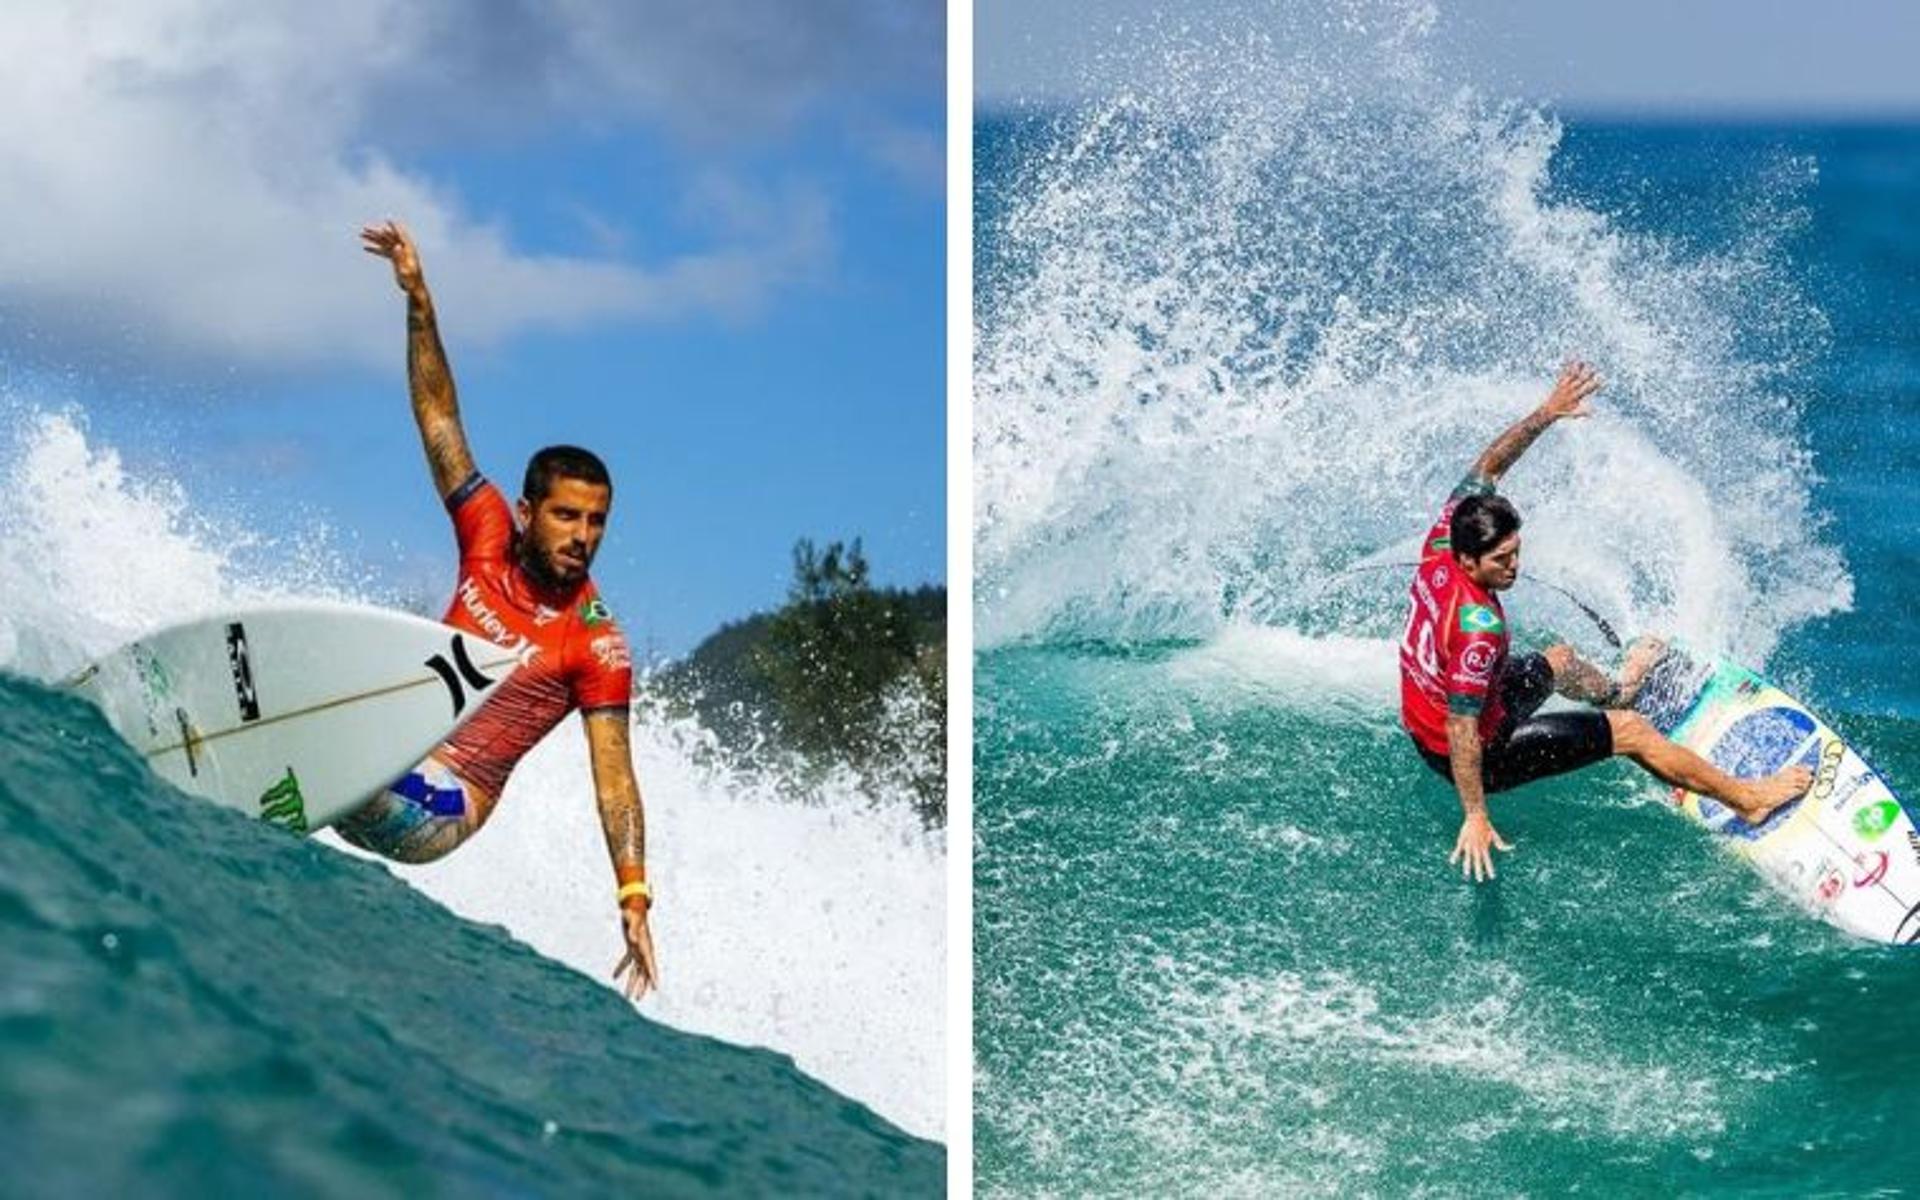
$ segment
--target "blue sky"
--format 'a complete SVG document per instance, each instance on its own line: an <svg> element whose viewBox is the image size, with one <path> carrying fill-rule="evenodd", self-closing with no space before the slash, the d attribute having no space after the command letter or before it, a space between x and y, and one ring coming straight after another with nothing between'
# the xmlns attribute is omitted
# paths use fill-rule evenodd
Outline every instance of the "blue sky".
<svg viewBox="0 0 1920 1200"><path fill-rule="evenodd" d="M0 85L9 120L0 134L0 357L13 393L82 407L95 443L114 446L137 472L175 478L210 515L290 535L324 524L330 545L393 592L443 600L453 584L451 537L423 465L405 394L403 303L385 264L359 251L359 223L394 216L419 238L479 464L514 491L529 451L566 440L598 449L616 475L616 509L594 574L641 647L680 654L722 622L781 601L794 539L862 536L881 581L944 580L943 7L938 3L722 1L699 6L362 1L318 8L175 0L73 11L54 5L0 13L0 32L18 65Z"/></svg>
<svg viewBox="0 0 1920 1200"><path fill-rule="evenodd" d="M1218 29L1309 42L1329 30L1369 26L1376 35L1415 28L1450 74L1494 94L1552 103L1570 113L1739 117L1920 117L1920 77L1911 60L1920 40L1920 7L1907 0L1855 0L1830 6L1799 0L1618 0L1582 3L1519 0L1194 0L1178 5L1149 0L975 0L976 103L987 110L1021 101L1053 102L1140 82L1138 48L1154 31Z"/></svg>

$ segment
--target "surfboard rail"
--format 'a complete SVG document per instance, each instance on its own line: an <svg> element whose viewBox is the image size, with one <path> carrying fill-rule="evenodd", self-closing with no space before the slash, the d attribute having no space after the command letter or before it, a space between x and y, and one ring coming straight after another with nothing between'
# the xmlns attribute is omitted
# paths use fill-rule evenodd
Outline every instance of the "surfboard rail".
<svg viewBox="0 0 1920 1200"><path fill-rule="evenodd" d="M480 709L491 688L523 665L522 653L426 618L373 606L333 601L306 600L258 605L183 622L138 638L76 672L60 686L97 704L113 728L163 777L183 790L305 833L326 826L358 807L414 765Z"/></svg>

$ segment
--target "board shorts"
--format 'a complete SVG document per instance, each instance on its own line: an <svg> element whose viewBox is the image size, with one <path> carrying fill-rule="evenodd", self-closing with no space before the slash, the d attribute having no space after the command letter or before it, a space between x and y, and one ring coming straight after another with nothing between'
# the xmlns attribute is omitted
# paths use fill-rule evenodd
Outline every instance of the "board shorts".
<svg viewBox="0 0 1920 1200"><path fill-rule="evenodd" d="M1591 708L1537 715L1538 708L1553 694L1553 670L1543 655L1536 653L1511 658L1497 686L1507 714L1495 736L1482 746L1483 792L1490 794L1508 790L1532 781L1585 768L1613 755L1612 727L1605 712ZM1450 758L1414 743L1425 763L1450 784L1454 781Z"/></svg>
<svg viewBox="0 0 1920 1200"><path fill-rule="evenodd" d="M466 785L443 764L430 757L362 807L334 824L333 829L350 844L394 861L406 863L425 863L441 857L464 841L477 828L482 817L470 802Z"/></svg>

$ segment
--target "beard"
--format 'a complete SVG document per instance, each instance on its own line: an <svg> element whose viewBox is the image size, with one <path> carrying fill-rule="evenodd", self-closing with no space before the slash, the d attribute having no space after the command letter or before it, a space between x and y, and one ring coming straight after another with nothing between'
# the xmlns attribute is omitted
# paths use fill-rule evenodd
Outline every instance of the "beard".
<svg viewBox="0 0 1920 1200"><path fill-rule="evenodd" d="M530 538L523 535L520 539L515 557L523 571L542 587L550 591L562 591L578 585L587 578L594 551L579 543L560 543L550 547L540 547ZM578 568L558 561L556 555L561 549L570 549L578 555L580 562Z"/></svg>

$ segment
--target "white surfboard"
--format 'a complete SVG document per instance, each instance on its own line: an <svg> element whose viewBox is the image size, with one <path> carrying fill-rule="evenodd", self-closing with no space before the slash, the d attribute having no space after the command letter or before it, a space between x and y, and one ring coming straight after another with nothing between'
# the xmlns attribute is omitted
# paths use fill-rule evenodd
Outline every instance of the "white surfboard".
<svg viewBox="0 0 1920 1200"><path fill-rule="evenodd" d="M367 606L303 602L253 609L164 629L124 646L76 674L63 685L97 704L115 730L145 757L155 772L185 791L303 832L316 831L354 810L416 764L480 708L485 695L520 664L517 657L487 640L423 618Z"/></svg>
<svg viewBox="0 0 1920 1200"><path fill-rule="evenodd" d="M1681 651L1672 651L1655 667L1635 704L1660 731L1738 777L1758 777L1799 762L1815 772L1815 783L1805 796L1777 810L1756 828L1714 800L1675 789L1675 805L1808 909L1842 930L1873 941L1904 944L1920 941L1920 831L1886 780L1834 731L1799 702L1760 675L1728 661L1696 662Z"/></svg>

